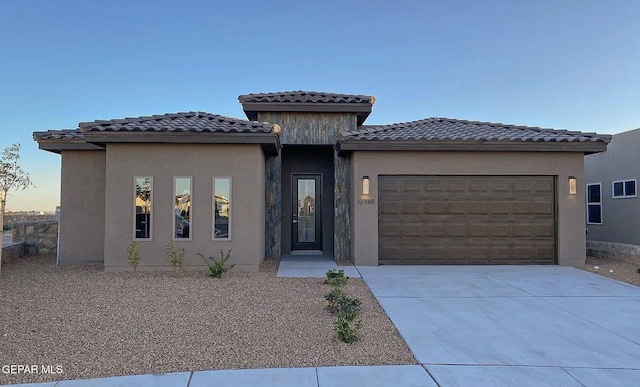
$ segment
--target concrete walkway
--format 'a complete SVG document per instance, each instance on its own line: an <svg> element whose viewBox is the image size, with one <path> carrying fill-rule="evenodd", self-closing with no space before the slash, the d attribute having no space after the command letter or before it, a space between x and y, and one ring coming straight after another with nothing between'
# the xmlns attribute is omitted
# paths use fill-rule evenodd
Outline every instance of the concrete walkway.
<svg viewBox="0 0 640 387"><path fill-rule="evenodd" d="M281 258L277 275L279 277L306 277L325 278L327 271L332 270L344 270L346 276L353 278L361 278L360 274L355 266L338 266L331 255L286 255Z"/></svg>
<svg viewBox="0 0 640 387"><path fill-rule="evenodd" d="M265 369L183 372L153 375L141 375L82 380L73 380L38 384L20 385L24 386L57 387L133 387L146 386L169 387L202 387L206 386L251 387L273 386L282 387L313 387L396 386L437 387L423 367L416 365L405 365L407 366L339 367L283 368Z"/></svg>
<svg viewBox="0 0 640 387"><path fill-rule="evenodd" d="M552 266L541 267L489 266L382 266L358 268L364 279L407 343L418 360L440 386L640 386L640 288L612 280L573 268Z"/></svg>

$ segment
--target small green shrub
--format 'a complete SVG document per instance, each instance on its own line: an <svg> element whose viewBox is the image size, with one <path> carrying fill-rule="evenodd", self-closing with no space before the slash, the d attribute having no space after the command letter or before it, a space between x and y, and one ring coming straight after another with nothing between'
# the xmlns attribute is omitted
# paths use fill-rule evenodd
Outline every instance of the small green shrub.
<svg viewBox="0 0 640 387"><path fill-rule="evenodd" d="M166 261L172 266L174 273L178 267L181 270L183 270L184 261L185 253L185 249L183 248L178 249L174 248L173 242L171 241L166 244Z"/></svg>
<svg viewBox="0 0 640 387"><path fill-rule="evenodd" d="M345 297L345 295L340 288L333 288L330 292L324 295L324 297L328 304L325 308L328 311L332 313L337 313L339 310L339 303L341 299Z"/></svg>
<svg viewBox="0 0 640 387"><path fill-rule="evenodd" d="M349 278L344 275L344 270L329 270L326 274L326 278L324 282L324 283L333 287L340 287L346 284Z"/></svg>
<svg viewBox="0 0 640 387"><path fill-rule="evenodd" d="M353 316L349 319L353 320L359 311L362 303L360 299L353 298L347 297L349 296L345 296L338 300L338 313L347 316Z"/></svg>
<svg viewBox="0 0 640 387"><path fill-rule="evenodd" d="M219 260L214 258L213 256L209 256L208 259L213 262L210 264L202 253L197 253L203 260L209 268L209 276L213 278L222 278L222 275L235 266L235 263L234 263L226 267L226 263L230 258L231 249L225 254L222 249L220 250L221 256Z"/></svg>
<svg viewBox="0 0 640 387"><path fill-rule="evenodd" d="M335 313L355 316L360 311L360 307L362 303L360 299L352 298L343 293L339 288L333 288L332 291L326 294L325 297L328 303L325 309L331 313Z"/></svg>
<svg viewBox="0 0 640 387"><path fill-rule="evenodd" d="M128 260L129 264L133 267L134 272L136 272L138 266L140 261L140 251L136 241L132 241L126 248L126 252L128 256Z"/></svg>
<svg viewBox="0 0 640 387"><path fill-rule="evenodd" d="M334 323L334 329L339 339L344 343L351 344L355 342L359 339L358 335L360 330L362 326L361 321L354 321L354 316L350 316L345 314L340 313Z"/></svg>

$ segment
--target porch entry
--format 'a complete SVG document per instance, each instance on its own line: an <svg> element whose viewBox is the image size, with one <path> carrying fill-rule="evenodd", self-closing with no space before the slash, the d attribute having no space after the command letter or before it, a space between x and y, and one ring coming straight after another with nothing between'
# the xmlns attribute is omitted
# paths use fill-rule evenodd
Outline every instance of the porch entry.
<svg viewBox="0 0 640 387"><path fill-rule="evenodd" d="M322 174L293 174L292 177L292 240L292 250L322 250Z"/></svg>
<svg viewBox="0 0 640 387"><path fill-rule="evenodd" d="M332 146L306 145L284 145L282 151L281 188L281 255L306 255L315 256L324 255L333 256L334 234L334 150Z"/></svg>

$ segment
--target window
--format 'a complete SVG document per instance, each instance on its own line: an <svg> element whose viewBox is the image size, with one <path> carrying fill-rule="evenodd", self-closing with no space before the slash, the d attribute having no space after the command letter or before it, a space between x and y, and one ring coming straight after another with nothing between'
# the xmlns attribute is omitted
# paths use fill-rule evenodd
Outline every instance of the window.
<svg viewBox="0 0 640 387"><path fill-rule="evenodd" d="M592 184L587 184L587 224L602 224L602 208L601 187L601 183L596 183Z"/></svg>
<svg viewBox="0 0 640 387"><path fill-rule="evenodd" d="M612 184L612 198L624 198L637 197L636 188L636 179L631 179L627 180L614 181Z"/></svg>
<svg viewBox="0 0 640 387"><path fill-rule="evenodd" d="M213 203L213 239L230 239L231 199L231 178L226 177L224 178L213 178L213 190L214 194Z"/></svg>
<svg viewBox="0 0 640 387"><path fill-rule="evenodd" d="M191 232L190 227L191 221L190 212L192 196L191 193L191 177L174 177L174 222L173 227L174 231L173 240L191 240Z"/></svg>
<svg viewBox="0 0 640 387"><path fill-rule="evenodd" d="M151 231L152 233L152 198L153 178L148 176L146 177L134 177L134 183L135 187L134 194L134 240L143 240L152 238Z"/></svg>

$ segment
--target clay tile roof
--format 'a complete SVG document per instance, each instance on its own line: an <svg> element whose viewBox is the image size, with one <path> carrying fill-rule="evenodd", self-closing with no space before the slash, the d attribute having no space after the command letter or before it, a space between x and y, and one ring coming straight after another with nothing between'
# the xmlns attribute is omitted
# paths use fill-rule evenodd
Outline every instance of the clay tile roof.
<svg viewBox="0 0 640 387"><path fill-rule="evenodd" d="M250 103L337 103L343 104L362 103L374 104L375 98L371 96L361 95L341 94L322 92L297 90L299 91L289 91L269 93L253 93L245 95L240 95L238 98L241 104Z"/></svg>
<svg viewBox="0 0 640 387"><path fill-rule="evenodd" d="M83 140L83 134L76 129L70 130L51 130L40 132L34 132L33 136L36 141L46 140L67 141L79 140Z"/></svg>
<svg viewBox="0 0 640 387"><path fill-rule="evenodd" d="M342 132L339 137L339 141L412 141L435 142L599 142L608 143L611 139L611 135L601 135L594 133L586 133L582 132L541 128L498 123L471 121L442 118L428 118L422 120L378 126L364 126L352 131Z"/></svg>
<svg viewBox="0 0 640 387"><path fill-rule="evenodd" d="M274 125L267 123L262 123L212 114L204 112L185 112L178 113L109 120L98 120L90 122L83 122L79 124L80 132L195 132L226 133L273 133Z"/></svg>

